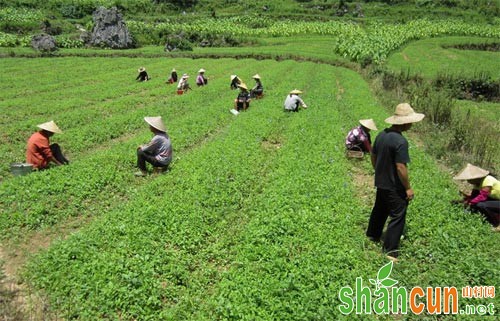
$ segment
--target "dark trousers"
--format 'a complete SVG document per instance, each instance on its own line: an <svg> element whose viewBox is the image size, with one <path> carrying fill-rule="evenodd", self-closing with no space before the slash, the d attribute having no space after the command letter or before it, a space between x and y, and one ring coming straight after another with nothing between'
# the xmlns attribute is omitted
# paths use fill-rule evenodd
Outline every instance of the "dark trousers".
<svg viewBox="0 0 500 321"><path fill-rule="evenodd" d="M60 146L56 143L50 145L50 148L54 158L58 161L63 164L69 164L69 162L66 158L62 153Z"/></svg>
<svg viewBox="0 0 500 321"><path fill-rule="evenodd" d="M488 200L486 201L477 203L475 207L480 213L484 215L487 221L495 227L499 225L500 225L500 201L498 200Z"/></svg>
<svg viewBox="0 0 500 321"><path fill-rule="evenodd" d="M406 199L406 193L403 191L399 192L381 189L377 189L375 205L372 210L366 235L371 238L377 240L381 238L384 226L388 217L390 217L385 236L383 248L384 252L394 257L398 256L398 251L400 239L403 233L405 225L405 221L408 203Z"/></svg>
<svg viewBox="0 0 500 321"><path fill-rule="evenodd" d="M152 166L157 167L162 167L167 166L158 162L156 158L152 155L139 149L137 151L137 166L140 170L145 171L146 171L146 162L150 163Z"/></svg>

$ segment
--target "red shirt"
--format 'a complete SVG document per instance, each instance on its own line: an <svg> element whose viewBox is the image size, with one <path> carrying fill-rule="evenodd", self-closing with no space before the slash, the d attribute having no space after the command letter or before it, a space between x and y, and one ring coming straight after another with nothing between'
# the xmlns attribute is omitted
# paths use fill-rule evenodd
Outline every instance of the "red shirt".
<svg viewBox="0 0 500 321"><path fill-rule="evenodd" d="M36 168L44 168L48 165L49 161L53 156L51 151L50 146L49 138L45 136L40 132L35 132L29 139L27 144L26 157L26 162L32 164Z"/></svg>

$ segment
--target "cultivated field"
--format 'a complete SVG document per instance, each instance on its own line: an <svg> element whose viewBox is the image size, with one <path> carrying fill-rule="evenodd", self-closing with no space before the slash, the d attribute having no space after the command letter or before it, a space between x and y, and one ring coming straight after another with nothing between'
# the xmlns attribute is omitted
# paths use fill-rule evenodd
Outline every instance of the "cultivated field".
<svg viewBox="0 0 500 321"><path fill-rule="evenodd" d="M421 316L342 315L338 308L340 287L354 286L356 277L373 278L386 260L378 245L368 241L364 235L373 201L372 172L368 159L357 163L345 158L343 145L346 132L362 118L373 118L381 130L389 113L376 99L365 80L353 70L318 63L244 59L222 59L64 57L58 58L1 58L2 75L16 75L15 81L0 81L1 151L4 161L0 170L0 229L5 256L16 257L5 262L6 269L23 276L24 286L41 297L36 303L49 308L45 313L77 320L381 320L422 320ZM400 263L394 266L392 277L405 287L497 285L500 278L498 245L500 235L490 232L490 226L479 217L450 206L449 201L459 196L450 174L421 149L423 142L410 134L410 172L416 196L410 207ZM23 160L26 140L39 123L53 119L65 133L53 136L52 141L60 143L72 164L14 179L8 172L8 163ZM136 147L152 137L142 117L162 115L174 145L174 162L169 173L141 178L133 177ZM260 73L265 87L265 98L252 101L249 110L235 117L228 112L237 93L229 89L229 76L236 73L252 87L251 75ZM164 83L172 67L190 74L193 90L184 95L175 95L173 86ZM303 90L308 109L290 115L281 111L285 95L295 87ZM207 69L208 87L195 88L194 77L198 68ZM136 69L145 65L153 79L145 83L135 83ZM460 304L500 304L499 296L492 299L461 300ZM429 320L449 320L456 316L425 316ZM460 320L481 318L460 316Z"/></svg>

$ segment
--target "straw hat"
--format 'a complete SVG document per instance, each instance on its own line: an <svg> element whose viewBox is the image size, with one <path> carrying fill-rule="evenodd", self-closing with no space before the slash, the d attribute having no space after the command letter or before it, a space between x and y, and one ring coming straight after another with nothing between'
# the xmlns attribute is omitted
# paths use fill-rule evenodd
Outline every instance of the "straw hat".
<svg viewBox="0 0 500 321"><path fill-rule="evenodd" d="M62 133L62 130L56 125L54 121L51 121L37 125L37 127L50 132L55 133Z"/></svg>
<svg viewBox="0 0 500 321"><path fill-rule="evenodd" d="M486 177L489 173L489 171L483 169L468 163L465 168L456 175L453 179L458 180L467 180Z"/></svg>
<svg viewBox="0 0 500 321"><path fill-rule="evenodd" d="M237 79L237 75L231 75L230 78L232 82L236 77Z"/></svg>
<svg viewBox="0 0 500 321"><path fill-rule="evenodd" d="M202 68L197 72L200 73L204 73L205 71L206 70Z"/></svg>
<svg viewBox="0 0 500 321"><path fill-rule="evenodd" d="M144 67L140 67L138 70L138 72L141 72L146 71L146 68Z"/></svg>
<svg viewBox="0 0 500 321"><path fill-rule="evenodd" d="M174 68L173 67L172 72L176 72L176 69Z"/></svg>
<svg viewBox="0 0 500 321"><path fill-rule="evenodd" d="M248 90L247 86L245 85L247 84L242 83L238 85L238 87L243 89Z"/></svg>
<svg viewBox="0 0 500 321"><path fill-rule="evenodd" d="M396 106L395 113L390 117L384 120L387 123L396 125L400 125L418 122L422 120L426 116L420 113L416 113L411 106L407 103L402 103Z"/></svg>
<svg viewBox="0 0 500 321"><path fill-rule="evenodd" d="M378 130L373 119L363 119L358 122L363 126L371 130Z"/></svg>
<svg viewBox="0 0 500 321"><path fill-rule="evenodd" d="M302 91L298 90L299 89L295 89L291 91L290 94L296 94L297 95L302 94Z"/></svg>
<svg viewBox="0 0 500 321"><path fill-rule="evenodd" d="M254 74L256 75L252 76L253 79L261 79L261 78L258 74Z"/></svg>
<svg viewBox="0 0 500 321"><path fill-rule="evenodd" d="M144 117L144 120L150 125L158 130L163 131L161 132L166 132L166 128L162 120L162 118L161 116L158 116L154 117Z"/></svg>
<svg viewBox="0 0 500 321"><path fill-rule="evenodd" d="M188 74L184 74L183 73L182 78L189 78L189 75Z"/></svg>

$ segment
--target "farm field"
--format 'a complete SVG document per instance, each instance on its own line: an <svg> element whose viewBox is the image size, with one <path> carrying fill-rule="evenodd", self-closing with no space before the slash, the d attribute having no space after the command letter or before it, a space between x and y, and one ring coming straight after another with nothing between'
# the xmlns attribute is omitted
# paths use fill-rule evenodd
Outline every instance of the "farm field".
<svg viewBox="0 0 500 321"><path fill-rule="evenodd" d="M344 134L362 118L373 118L381 130L389 111L378 103L365 80L352 70L319 63L245 59L212 59L117 57L65 57L57 58L1 58L3 75L16 74L17 81L0 81L1 152L6 160L0 169L0 226L3 251L18 256L15 268L32 291L46 298L51 313L69 320L393 320L394 316L358 315L343 316L339 310L339 288L354 285L357 277L372 279L386 262L378 244L370 243L364 235L373 201L372 172L368 159L357 163L344 158ZM497 286L500 278L498 238L480 218L448 205L458 194L450 174L420 149L422 142L410 135L411 177L417 195L410 207L400 263L394 266L392 276L403 286ZM14 179L8 172L8 163L24 159L25 142L37 124L53 119L65 133L53 136L52 141L60 143L72 164ZM142 117L161 115L165 120L174 148L174 162L169 173L141 178L133 177L136 147L152 137ZM229 76L236 73L251 87L253 74L260 73L266 90L264 99L252 101L249 110L236 117L228 112L237 93L229 89ZM174 95L175 88L164 83L172 67L190 74L193 90L184 95ZM289 115L281 110L285 94L298 87L309 108ZM194 77L198 68L207 69L208 87L195 88ZM404 320L452 320L457 316L409 315ZM153 79L145 83L134 82L138 66L145 66ZM459 304L500 304L498 298L461 300ZM49 239L44 245L32 244L40 233ZM461 316L460 320L480 320L480 316ZM76 223L78 229L69 231L65 226Z"/></svg>
<svg viewBox="0 0 500 321"><path fill-rule="evenodd" d="M493 51L469 50L450 48L450 46L465 44L477 44L498 43L500 40L496 38L464 37L440 37L421 40L410 43L399 51L395 52L388 58L387 63L388 68L395 71L406 70L411 74L419 74L426 78L434 78L441 73L446 73L462 75L472 77L482 73L489 75L494 80L500 79L500 63L498 59L498 52Z"/></svg>

